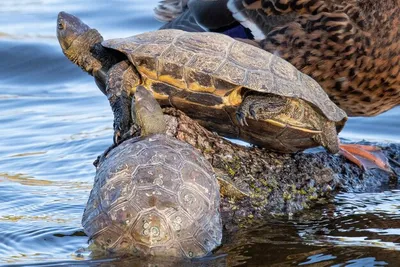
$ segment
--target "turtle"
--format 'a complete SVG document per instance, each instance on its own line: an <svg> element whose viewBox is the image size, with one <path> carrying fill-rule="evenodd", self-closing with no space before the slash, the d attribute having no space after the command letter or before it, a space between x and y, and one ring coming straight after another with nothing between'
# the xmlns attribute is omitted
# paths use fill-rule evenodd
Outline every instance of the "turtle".
<svg viewBox="0 0 400 267"><path fill-rule="evenodd" d="M143 86L151 92L162 106L172 106L182 111L205 127L225 137L240 139L274 151L292 153L321 145L332 153L339 151L337 134L343 127L347 119L346 113L335 105L320 86L310 77L300 72L291 64L275 55L251 45L221 34L208 32L196 33L173 29L161 30L143 33L132 37L104 40L98 31L89 27L78 18L65 12L60 12L57 21L57 36L63 52L70 60L94 77L99 88L108 98L114 114L114 142L118 143L129 135L130 115L130 100L138 86Z"/></svg>
<svg viewBox="0 0 400 267"><path fill-rule="evenodd" d="M130 253L142 255L171 256L178 258L196 258L205 256L222 243L222 225L220 213L220 195L219 186L213 169L209 162L192 146L166 134L166 126L162 109L149 91L139 85L132 103L135 117L133 121L140 130L140 136L131 138L119 144L102 157L97 164L95 180L82 219L83 231L90 237L92 250L110 253Z"/></svg>

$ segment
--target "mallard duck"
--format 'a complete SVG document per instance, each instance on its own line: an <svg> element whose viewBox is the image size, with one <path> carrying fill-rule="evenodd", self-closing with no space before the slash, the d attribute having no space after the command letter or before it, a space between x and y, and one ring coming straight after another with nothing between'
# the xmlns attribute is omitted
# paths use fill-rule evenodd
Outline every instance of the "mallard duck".
<svg viewBox="0 0 400 267"><path fill-rule="evenodd" d="M218 31L236 37L256 40L259 46L291 62L296 68L314 78L324 89L332 100L350 116L374 116L384 112L400 104L400 0L238 0L163 0L156 10L156 14L164 18L161 11L165 11L175 4L180 3L182 12L175 14L173 19L180 25L184 25L186 20L180 20L179 15L188 17L204 31ZM342 154L359 165L364 165L356 160L361 155L375 162L380 161L371 152L379 148L351 145L342 145Z"/></svg>

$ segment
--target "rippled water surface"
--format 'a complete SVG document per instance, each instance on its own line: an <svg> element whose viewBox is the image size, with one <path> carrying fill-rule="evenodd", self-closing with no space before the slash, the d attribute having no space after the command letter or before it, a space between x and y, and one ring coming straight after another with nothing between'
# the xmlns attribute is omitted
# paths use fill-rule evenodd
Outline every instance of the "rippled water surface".
<svg viewBox="0 0 400 267"><path fill-rule="evenodd" d="M138 259L96 261L86 252L87 240L80 224L81 216L91 188L95 170L91 163L112 141L112 116L107 100L97 88L91 77L69 62L62 53L55 36L56 15L61 10L73 13L101 32L105 38L124 37L159 28L160 24L152 18L152 8L157 4L156 0L85 1L69 0L1 0L0 5L0 238L0 264L34 264L63 265L80 264L107 265L111 262L125 266L141 266ZM234 242L224 245L215 258L208 261L221 265L278 266L293 265L316 266L378 266L385 265L400 266L400 191L395 187L387 191L372 193L342 193L330 204L306 213L299 218L288 220L272 220L244 235L238 235ZM367 139L383 142L400 142L400 108L377 117L366 119L351 119L341 136L351 140Z"/></svg>

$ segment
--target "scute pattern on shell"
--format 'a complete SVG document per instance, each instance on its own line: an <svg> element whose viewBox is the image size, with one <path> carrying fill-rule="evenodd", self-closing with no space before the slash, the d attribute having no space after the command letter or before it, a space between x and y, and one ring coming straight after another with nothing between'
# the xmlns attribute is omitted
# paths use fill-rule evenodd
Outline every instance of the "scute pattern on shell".
<svg viewBox="0 0 400 267"><path fill-rule="evenodd" d="M221 34L208 32L200 33L191 33L173 29L174 30L161 30L137 35L132 37L107 40L102 42L103 46L117 50L127 55L130 61L137 67L144 63L143 58L146 58L147 75L154 79L158 79L163 73L162 65L167 63L176 65L174 70L182 75L178 75L174 78L180 80L174 84L183 84L187 83L183 74L193 72L197 73L206 80L210 81L209 87L215 88L218 81L224 81L228 83L239 85L255 91L276 94L283 96L299 98L311 103L331 121L338 122L346 118L345 112L336 106L316 81L299 71L290 63L264 50L242 42L237 41L230 37ZM171 54L175 55L174 63L169 59Z"/></svg>
<svg viewBox="0 0 400 267"><path fill-rule="evenodd" d="M219 187L212 168L208 161L191 146L176 139L163 135L154 135L140 140L134 139L126 141L111 151L97 169L94 186L91 192L82 220L85 233L91 238L96 245L105 250L126 251L140 251L146 254L159 255L182 256L191 258L204 256L221 243L222 227L219 211L220 196Z"/></svg>

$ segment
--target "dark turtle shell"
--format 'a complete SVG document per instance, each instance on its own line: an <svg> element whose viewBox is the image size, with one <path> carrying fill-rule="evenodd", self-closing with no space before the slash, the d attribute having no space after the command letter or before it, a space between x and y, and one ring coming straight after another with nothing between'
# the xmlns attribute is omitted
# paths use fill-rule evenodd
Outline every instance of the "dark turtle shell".
<svg viewBox="0 0 400 267"><path fill-rule="evenodd" d="M82 220L85 233L91 238L96 248L104 250L133 252L139 251L148 255L155 255L183 257L191 258L204 256L221 243L222 227L219 209L220 198L219 187L212 168L208 161L190 145L168 136L159 134L140 139L130 139L113 149L100 164L97 170L94 184Z"/></svg>
<svg viewBox="0 0 400 267"><path fill-rule="evenodd" d="M103 41L102 46L117 50L125 54L141 75L143 86L152 91L162 105L171 105L183 111L206 127L228 137L237 138L282 152L292 152L319 145L313 137L324 132L327 124L332 123L339 132L347 119L345 112L335 105L316 81L300 72L290 63L264 50L217 33L191 33L178 30L162 30L154 32L149 32L130 37ZM256 120L249 118L249 126L240 126L236 118L235 113L247 93L251 91L277 95L288 99L290 108L284 115L277 118Z"/></svg>

